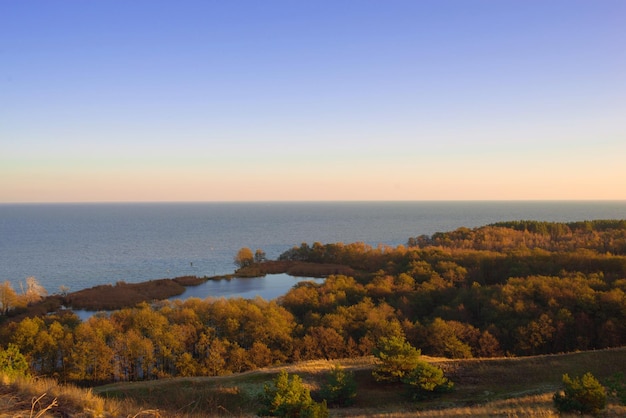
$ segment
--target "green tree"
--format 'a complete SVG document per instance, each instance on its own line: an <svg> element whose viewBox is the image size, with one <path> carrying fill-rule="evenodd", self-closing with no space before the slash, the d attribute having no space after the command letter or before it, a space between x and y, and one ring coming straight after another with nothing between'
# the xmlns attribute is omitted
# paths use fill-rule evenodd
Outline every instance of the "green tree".
<svg viewBox="0 0 626 418"><path fill-rule="evenodd" d="M555 393L553 398L556 408L561 412L578 412L584 414L590 414L597 415L606 407L607 397L606 389L600 383L591 373L586 373L582 378L576 377L574 379L570 378L568 374L563 375L564 390L559 392Z"/></svg>
<svg viewBox="0 0 626 418"><path fill-rule="evenodd" d="M254 263L254 255L251 249L247 247L242 247L237 253L234 259L234 264L240 268L248 266Z"/></svg>
<svg viewBox="0 0 626 418"><path fill-rule="evenodd" d="M619 400L622 405L626 405L626 380L623 372L619 372L615 374L606 380L606 385L611 395L615 397Z"/></svg>
<svg viewBox="0 0 626 418"><path fill-rule="evenodd" d="M404 337L393 336L391 337L383 337L379 339L376 346L373 351L374 356L381 360L372 373L376 380L382 382L399 382L419 365L420 361L421 351L413 347Z"/></svg>
<svg viewBox="0 0 626 418"><path fill-rule="evenodd" d="M328 417L329 413L325 402L317 403L311 398L310 391L303 384L301 379L298 375L294 375L290 378L287 372L282 370L274 380L272 385L265 385L264 392L261 396L260 400L263 406L259 413L261 415L266 415L284 417L300 417L323 418Z"/></svg>
<svg viewBox="0 0 626 418"><path fill-rule="evenodd" d="M28 363L18 348L15 344L9 344L6 350L0 349L0 371L11 378L27 376L29 373L29 368Z"/></svg>
<svg viewBox="0 0 626 418"><path fill-rule="evenodd" d="M428 363L424 361L420 361L418 365L401 380L409 386L409 396L416 400L428 399L436 395L452 390L454 384L445 377L442 369L434 365Z"/></svg>
<svg viewBox="0 0 626 418"><path fill-rule="evenodd" d="M348 372L339 365L335 365L328 375L326 383L321 387L321 396L329 405L339 405L346 406L352 404L357 394L357 387L353 372Z"/></svg>

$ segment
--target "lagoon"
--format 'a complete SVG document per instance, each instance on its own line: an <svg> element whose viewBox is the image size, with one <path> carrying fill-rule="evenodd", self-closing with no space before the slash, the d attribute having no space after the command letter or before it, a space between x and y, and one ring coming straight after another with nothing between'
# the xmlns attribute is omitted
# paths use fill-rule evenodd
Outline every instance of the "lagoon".
<svg viewBox="0 0 626 418"><path fill-rule="evenodd" d="M258 296L267 300L271 300L283 295L289 291L293 286L302 281L313 281L317 283L323 283L324 279L320 278L294 277L282 272L282 274L269 274L263 277L251 278L234 278L218 280L209 280L197 286L193 286L187 287L185 292L181 295L169 299L171 300L180 299L185 299L193 297L204 299L210 297L243 298L250 299Z"/></svg>
<svg viewBox="0 0 626 418"><path fill-rule="evenodd" d="M297 277L283 273L281 274L269 274L263 277L249 278L210 279L200 285L194 286L188 286L183 294L167 299L171 301L178 300L184 300L190 298L198 298L203 299L210 298L238 298L251 299L258 296L266 300L270 300L275 299L285 294L294 286L298 283L304 281L311 281L320 284L324 282L325 278L319 278ZM95 314L95 311L81 310L72 310L77 314L80 319L84 321Z"/></svg>

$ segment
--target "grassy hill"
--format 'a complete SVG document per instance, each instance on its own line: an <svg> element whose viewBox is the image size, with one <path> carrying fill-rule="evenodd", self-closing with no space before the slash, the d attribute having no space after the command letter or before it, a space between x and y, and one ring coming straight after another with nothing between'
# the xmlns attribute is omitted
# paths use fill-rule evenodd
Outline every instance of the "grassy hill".
<svg viewBox="0 0 626 418"><path fill-rule="evenodd" d="M572 376L590 372L602 381L617 372L626 373L626 347L624 348L556 355L514 358L453 360L424 357L428 361L438 364L455 383L455 391L429 402L409 402L403 395L403 387L376 383L370 375L375 361L372 357L334 361L310 361L282 367L270 368L234 375L216 377L176 378L153 381L112 384L95 388L91 391L58 386L49 380L10 383L5 380L0 393L0 416L58 416L87 417L92 416L149 417L253 416L259 407L256 396L283 369L301 376L314 395L324 381L326 374L333 365L338 363L355 374L358 384L356 403L350 408L331 409L331 416L439 417L484 416L533 417L557 416L552 404L552 394L560 388L562 375L567 372ZM626 416L626 407L619 405L615 399L610 399L607 416ZM51 404L56 397L56 405L41 415L37 414ZM35 404L33 400L45 393L47 394Z"/></svg>

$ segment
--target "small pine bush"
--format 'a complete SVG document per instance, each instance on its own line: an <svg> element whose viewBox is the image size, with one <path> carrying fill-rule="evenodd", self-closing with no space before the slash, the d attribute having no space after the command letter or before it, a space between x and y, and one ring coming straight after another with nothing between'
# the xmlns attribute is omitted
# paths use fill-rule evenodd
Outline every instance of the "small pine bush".
<svg viewBox="0 0 626 418"><path fill-rule="evenodd" d="M26 359L17 346L13 344L9 344L6 350L0 349L0 371L10 378L21 377L25 377L29 375L29 366Z"/></svg>
<svg viewBox="0 0 626 418"><path fill-rule="evenodd" d="M617 398L622 405L626 405L626 380L623 372L618 372L612 376L606 381L606 385L609 392L611 396Z"/></svg>
<svg viewBox="0 0 626 418"><path fill-rule="evenodd" d="M392 383L401 381L405 376L417 367L420 362L421 351L415 348L406 340L404 336L394 336L390 337L383 337L379 339L376 346L373 350L374 356L381 360L372 373L374 379L380 382L387 382Z"/></svg>
<svg viewBox="0 0 626 418"><path fill-rule="evenodd" d="M588 414L597 415L606 407L607 399L607 395L606 390L594 376L590 373L586 373L582 378L576 377L574 379L570 378L568 374L563 375L564 390L560 392L555 393L553 398L555 406L559 412L577 412L583 414Z"/></svg>
<svg viewBox="0 0 626 418"><path fill-rule="evenodd" d="M340 366L336 365L329 374L326 382L322 387L320 393L322 398L330 405L336 405L347 406L352 404L357 394L357 385L353 373L347 372Z"/></svg>
<svg viewBox="0 0 626 418"><path fill-rule="evenodd" d="M328 418L329 412L325 402L317 403L311 398L310 392L303 384L300 376L294 375L290 378L287 372L283 370L279 374L274 380L273 385L265 385L264 392L260 397L260 401L263 406L259 412L261 416L295 417L306 418Z"/></svg>
<svg viewBox="0 0 626 418"><path fill-rule="evenodd" d="M416 367L402 379L402 382L408 385L409 389L408 393L411 398L415 400L422 400L431 398L442 393L451 391L453 387L453 383L445 377L442 369L436 366L430 364L424 361L420 361Z"/></svg>

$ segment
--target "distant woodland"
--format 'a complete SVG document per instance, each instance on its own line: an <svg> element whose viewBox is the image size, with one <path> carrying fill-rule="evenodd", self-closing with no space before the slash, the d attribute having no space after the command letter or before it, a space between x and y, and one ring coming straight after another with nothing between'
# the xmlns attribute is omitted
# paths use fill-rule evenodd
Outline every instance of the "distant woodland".
<svg viewBox="0 0 626 418"><path fill-rule="evenodd" d="M626 220L605 220L569 223L553 223L529 221L504 222L473 229L464 229L409 238L406 245L372 247L362 243L302 244L283 253L278 260L253 259L251 263L242 263L241 272L274 272L294 265L331 266L342 274L330 274L322 285L303 281L278 300L246 299L197 299L143 303L109 313L98 314L83 322L70 311L16 319L6 318L0 330L0 346L17 348L27 360L32 373L88 384L116 381L164 378L169 376L224 375L282 363L321 358L330 359L369 355L381 337L402 337L427 355L454 358L520 356L588 350L626 345Z"/></svg>

